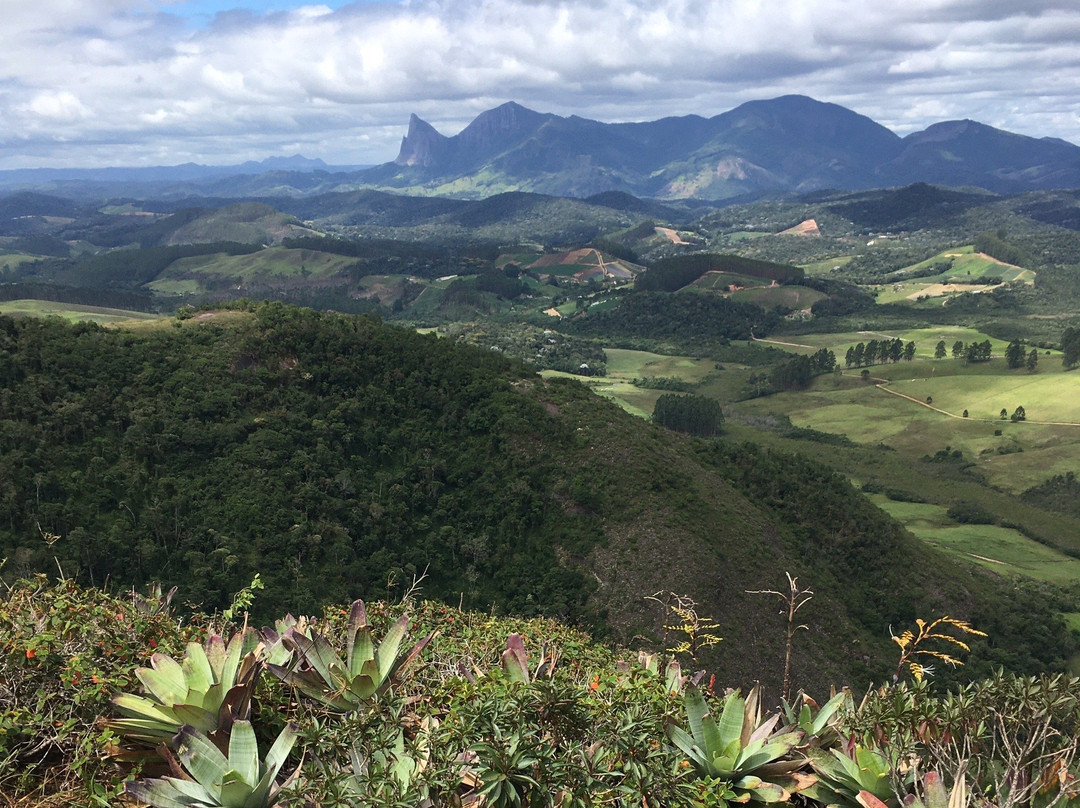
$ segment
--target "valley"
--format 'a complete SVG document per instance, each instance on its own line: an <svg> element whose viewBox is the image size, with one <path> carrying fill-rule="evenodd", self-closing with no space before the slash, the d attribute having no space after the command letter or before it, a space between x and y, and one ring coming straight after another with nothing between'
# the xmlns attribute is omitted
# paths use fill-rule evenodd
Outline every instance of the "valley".
<svg viewBox="0 0 1080 808"><path fill-rule="evenodd" d="M1053 587L1043 600L1058 616L1079 613L1080 513L1055 491L1080 462L1080 414L1074 404L1080 232L1061 226L1080 202L1056 191L1000 195L919 185L896 189L769 196L740 204L651 202L615 192L581 200L515 192L473 201L397 196L371 191L274 200L82 204L40 195L7 197L6 205L35 211L0 227L0 305L15 346L87 341L99 351L164 351L167 367L144 355L143 374L74 384L61 373L7 359L8 379L57 390L30 455L22 448L28 426L8 418L9 463L3 553L24 572L46 565L34 524L74 539L60 560L91 579L117 575L110 547L139 546L138 581L209 552L221 565L196 564L204 580L186 580L192 598L219 604L256 571L244 543L287 532L293 572L261 570L276 592L265 605L310 608L428 568L431 594L468 605L559 616L621 641L658 630L636 618L636 599L665 586L707 592L722 565L734 565L759 588L777 573L776 547L796 573L816 576L839 631L874 659L884 648L882 628L928 598L970 613L974 591L990 586L989 614L1004 608L1007 587ZM397 391L429 397L420 367L368 378L326 366L328 354L351 342L349 319L388 353L444 355L442 405L429 401L402 428L390 416L407 410ZM647 423L661 397L699 396L722 407L725 434L716 445L658 431ZM853 563L861 552L886 553L898 599L867 609L870 579L844 590L832 565ZM275 464L287 470L292 504L270 524L213 480L225 472L270 500L281 495ZM484 399L465 393L470 384L528 394L530 411L464 415ZM820 682L859 666L821 645L802 673ZM28 314L107 324L103 330L22 332ZM900 573L905 556L966 583L942 588ZM702 599L714 611L744 610L732 587ZM349 562L354 584L324 572L362 547L369 558ZM808 498L835 497L831 515L810 519ZM143 379L173 379L190 401L142 384ZM746 666L723 648L709 652L736 677ZM572 427L548 425L539 413L575 413ZM751 610L731 634L749 636L762 616ZM465 432L444 446L447 411ZM498 444L514 468L482 461ZM113 388L144 403L116 410ZM91 459L101 467L92 486L79 468ZM518 532L530 549L520 558L508 549ZM1058 658L1071 656L1072 635L1062 633ZM507 512L480 507L484 491ZM728 524L721 537L708 534L717 519ZM347 389L373 411L362 417ZM525 572L540 557L546 577ZM760 478L746 463L774 470Z"/></svg>

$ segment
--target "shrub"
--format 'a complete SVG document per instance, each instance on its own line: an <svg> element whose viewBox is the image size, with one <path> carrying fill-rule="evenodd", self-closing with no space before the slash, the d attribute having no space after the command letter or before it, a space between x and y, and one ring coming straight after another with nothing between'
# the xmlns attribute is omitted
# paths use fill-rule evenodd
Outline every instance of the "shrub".
<svg viewBox="0 0 1080 808"><path fill-rule="evenodd" d="M101 752L113 742L113 732L98 725L98 719L108 713L113 692L137 690L136 666L145 665L154 650L176 654L195 631L189 624L181 629L169 609L170 597L157 590L146 596L130 593L122 597L80 587L66 578L52 584L42 575L17 581L0 598L0 790L31 791L54 779L51 788L64 788L82 780L92 793L106 794L120 769L101 760Z"/></svg>

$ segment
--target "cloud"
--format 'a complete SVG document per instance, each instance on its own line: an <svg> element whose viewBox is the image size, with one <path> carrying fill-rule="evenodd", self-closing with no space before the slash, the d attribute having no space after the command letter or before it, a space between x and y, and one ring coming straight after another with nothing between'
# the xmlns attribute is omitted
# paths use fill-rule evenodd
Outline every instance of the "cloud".
<svg viewBox="0 0 1080 808"><path fill-rule="evenodd" d="M202 24L174 12L182 5L143 0L17 0L0 31L0 144L0 166L233 161L299 151L335 162L379 162L392 159L411 111L452 135L481 110L512 99L538 110L610 120L645 120L677 114L715 115L747 100L796 92L846 105L904 134L948 118L975 118L993 126L1080 142L1076 89L1080 66L1080 10L1073 0L910 0L905 4L854 4L846 0L592 0L406 0L402 2L355 2L335 9L318 2L263 14L241 9L218 14Z"/></svg>

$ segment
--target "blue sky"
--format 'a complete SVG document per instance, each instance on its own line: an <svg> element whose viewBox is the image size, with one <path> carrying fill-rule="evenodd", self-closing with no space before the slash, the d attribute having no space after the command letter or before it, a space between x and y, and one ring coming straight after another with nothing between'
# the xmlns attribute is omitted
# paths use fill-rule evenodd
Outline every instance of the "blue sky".
<svg viewBox="0 0 1080 808"><path fill-rule="evenodd" d="M449 136L481 112L511 99L539 111L611 121L636 121L686 114L712 116L749 101L797 92L854 109L903 135L944 120L968 118L1022 134L1059 137L1080 144L1080 4L1073 0L906 0L902 3L831 0L394 0L300 4L277 0L6 0L0 35L0 167L221 164L299 153L338 164L376 164L393 159L413 112Z"/></svg>
<svg viewBox="0 0 1080 808"><path fill-rule="evenodd" d="M292 10L304 5L324 5L332 9L337 9L347 4L347 0L325 0L321 2L299 3L294 0L181 0L180 2L158 5L162 10L180 16L202 20L209 19L221 12L237 10L247 10L257 14L264 14L268 12Z"/></svg>

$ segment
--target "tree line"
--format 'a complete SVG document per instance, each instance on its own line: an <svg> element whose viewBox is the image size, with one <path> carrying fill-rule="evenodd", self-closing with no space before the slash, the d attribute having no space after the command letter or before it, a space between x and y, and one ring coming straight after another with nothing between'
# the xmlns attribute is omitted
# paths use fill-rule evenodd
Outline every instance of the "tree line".
<svg viewBox="0 0 1080 808"><path fill-rule="evenodd" d="M916 351L916 344L912 341L905 343L898 338L879 340L873 339L866 343L861 342L849 347L845 355L845 367L860 367L891 362L895 363L902 360L913 361Z"/></svg>

